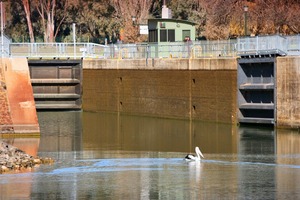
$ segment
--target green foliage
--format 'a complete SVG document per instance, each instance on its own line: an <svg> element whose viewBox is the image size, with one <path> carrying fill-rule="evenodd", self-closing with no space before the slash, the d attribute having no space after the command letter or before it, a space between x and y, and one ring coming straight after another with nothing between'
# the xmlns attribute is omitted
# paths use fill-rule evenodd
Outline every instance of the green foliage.
<svg viewBox="0 0 300 200"><path fill-rule="evenodd" d="M98 42L103 44L106 37L109 41L110 40L115 37L119 34L120 24L120 20L115 17L115 11L113 6L111 5L109 0L79 0L78 3L73 5L70 9L70 13L68 17L67 22L75 21L77 28L77 33L78 37L82 40L87 40Z"/></svg>
<svg viewBox="0 0 300 200"><path fill-rule="evenodd" d="M22 3L19 1L12 1L5 4L6 10L7 21L5 29L5 34L12 38L13 42L14 41L22 42L20 41L25 40L27 41L28 38L26 37L29 37L27 33L27 26L26 21L25 14L22 8Z"/></svg>

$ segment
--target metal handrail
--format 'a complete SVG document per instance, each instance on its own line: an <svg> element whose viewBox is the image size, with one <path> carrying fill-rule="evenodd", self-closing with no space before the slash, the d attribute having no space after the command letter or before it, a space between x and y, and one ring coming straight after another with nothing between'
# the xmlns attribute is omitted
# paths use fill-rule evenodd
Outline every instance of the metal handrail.
<svg viewBox="0 0 300 200"><path fill-rule="evenodd" d="M255 54L253 55L270 54L274 54L287 55L287 42L286 38L278 35L273 35L275 36L260 36L252 37L238 38L238 42L237 43L238 47L237 52L238 50L238 55L250 55Z"/></svg>
<svg viewBox="0 0 300 200"><path fill-rule="evenodd" d="M261 54L270 54L274 53L282 55L300 55L300 35L282 37L278 35L272 36L262 36L239 38L236 40L219 40L211 41L207 40L203 41L183 42L153 43L127 44L118 43L118 44L103 45L92 43L14 43L10 43L7 56L14 57L47 58L88 58L111 59L136 59L159 58L194 58L217 57L233 57L252 54L258 55Z"/></svg>

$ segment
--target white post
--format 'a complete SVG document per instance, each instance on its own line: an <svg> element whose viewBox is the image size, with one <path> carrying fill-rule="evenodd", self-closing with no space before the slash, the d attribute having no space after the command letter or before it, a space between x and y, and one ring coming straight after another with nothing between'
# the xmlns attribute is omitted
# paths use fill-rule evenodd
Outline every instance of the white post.
<svg viewBox="0 0 300 200"><path fill-rule="evenodd" d="M73 29L72 27L73 31L73 36L74 50L74 58L76 58L76 32L75 27L76 29L75 23L73 23Z"/></svg>
<svg viewBox="0 0 300 200"><path fill-rule="evenodd" d="M3 26L3 3L2 0L0 6L1 6L0 10L1 8L1 58L3 58L4 50L4 41Z"/></svg>
<svg viewBox="0 0 300 200"><path fill-rule="evenodd" d="M258 53L259 49L259 38L260 37L256 36L256 53Z"/></svg>

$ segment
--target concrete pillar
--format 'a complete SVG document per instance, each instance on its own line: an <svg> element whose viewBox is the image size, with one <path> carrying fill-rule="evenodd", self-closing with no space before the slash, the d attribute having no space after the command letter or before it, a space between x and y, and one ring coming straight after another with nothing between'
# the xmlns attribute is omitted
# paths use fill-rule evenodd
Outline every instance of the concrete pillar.
<svg viewBox="0 0 300 200"><path fill-rule="evenodd" d="M39 133L39 126L38 121L33 94L29 73L29 70L26 58L2 58L1 62L1 69L0 78L1 82L0 93L0 103L3 107L1 105L0 114L1 117L0 122L0 133L8 132L21 133Z"/></svg>

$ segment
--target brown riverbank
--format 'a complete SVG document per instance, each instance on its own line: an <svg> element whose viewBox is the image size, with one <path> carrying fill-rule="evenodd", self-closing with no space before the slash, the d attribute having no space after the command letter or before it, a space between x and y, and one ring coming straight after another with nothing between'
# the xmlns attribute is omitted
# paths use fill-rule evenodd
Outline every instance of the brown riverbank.
<svg viewBox="0 0 300 200"><path fill-rule="evenodd" d="M41 164L51 164L55 161L54 160L50 158L41 158L36 156L32 156L14 146L11 145L1 140L0 141L0 175L1 173L10 172L15 172L30 171L35 167L39 166Z"/></svg>

